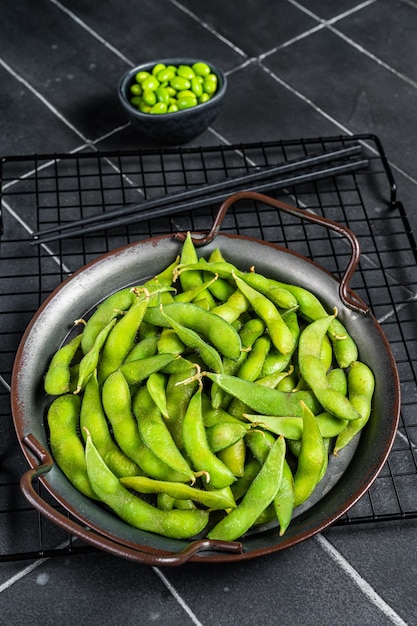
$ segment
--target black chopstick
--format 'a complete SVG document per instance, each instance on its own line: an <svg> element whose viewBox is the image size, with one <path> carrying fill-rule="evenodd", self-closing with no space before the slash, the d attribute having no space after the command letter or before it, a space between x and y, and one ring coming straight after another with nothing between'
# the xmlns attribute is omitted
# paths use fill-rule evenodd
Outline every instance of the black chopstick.
<svg viewBox="0 0 417 626"><path fill-rule="evenodd" d="M49 235L32 241L31 245L39 245L54 241L97 232L144 221L176 214L190 210L194 210L208 204L221 202L227 198L231 191L214 196L206 197L167 206L163 206L158 209L150 209L138 212L134 214L122 216L116 219L98 223L88 226ZM280 189L291 186L314 181L359 170L367 167L368 163L367 158L355 161L349 161L339 165L335 165L330 167L268 182L250 187L245 187L244 190L262 192L274 189Z"/></svg>
<svg viewBox="0 0 417 626"><path fill-rule="evenodd" d="M244 184L245 186L257 181L286 173L304 169L308 167L312 167L338 159L345 158L359 154L362 149L361 144L355 143L350 146L303 157L283 163L225 179L197 187L168 194L164 196L120 207L107 212L61 224L56 225L32 233L33 237L44 236L51 233L76 228L97 222L101 222L128 215L132 213L150 210L167 204L171 205L177 202L182 202L202 196L212 194Z"/></svg>

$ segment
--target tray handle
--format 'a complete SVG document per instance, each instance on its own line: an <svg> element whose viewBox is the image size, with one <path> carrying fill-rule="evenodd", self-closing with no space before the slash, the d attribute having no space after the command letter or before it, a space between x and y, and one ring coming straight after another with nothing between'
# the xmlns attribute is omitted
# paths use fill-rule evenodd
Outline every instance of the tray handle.
<svg viewBox="0 0 417 626"><path fill-rule="evenodd" d="M105 550L116 556L121 557L144 564L155 566L174 566L183 564L203 551L209 550L233 553L242 553L243 549L241 542L232 542L204 539L192 541L182 550L176 553L167 553L157 554L145 552L110 539L97 533L67 517L45 501L36 490L33 484L34 480L42 477L53 468L53 460L49 453L33 434L29 434L23 438L23 443L40 459L40 465L25 472L22 476L20 482L21 490L31 505L49 520L71 534L76 535L87 543L101 550Z"/></svg>
<svg viewBox="0 0 417 626"><path fill-rule="evenodd" d="M269 205L275 208L316 224L321 225L336 232L348 240L351 247L351 257L344 274L340 281L339 292L340 297L344 305L351 309L364 315L369 314L369 307L363 302L354 298L349 288L350 281L352 276L355 271L360 259L360 248L358 240L352 231L347 227L339 223L307 211L303 210L261 193L252 191L239 191L231 195L223 201L214 220L213 225L209 233L193 233L192 237L194 244L198 247L206 245L212 241L217 235L228 210L231 205L240 200L249 199ZM175 236L178 240L183 241L185 237L185 233L177 233Z"/></svg>

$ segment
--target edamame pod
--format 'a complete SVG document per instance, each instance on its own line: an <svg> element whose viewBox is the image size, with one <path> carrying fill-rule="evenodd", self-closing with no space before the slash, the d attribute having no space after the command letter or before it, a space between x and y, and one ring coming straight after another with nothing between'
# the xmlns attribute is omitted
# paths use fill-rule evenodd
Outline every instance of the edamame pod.
<svg viewBox="0 0 417 626"><path fill-rule="evenodd" d="M234 278L237 286L249 301L256 314L263 319L268 329L271 340L277 349L283 354L287 354L292 353L295 347L295 340L290 330L284 321L275 305L265 296L248 285L237 276L235 274Z"/></svg>
<svg viewBox="0 0 417 626"><path fill-rule="evenodd" d="M357 409L361 416L358 420L349 422L345 430L340 433L336 440L333 453L335 455L350 442L357 433L365 426L369 419L372 407L372 399L375 388L375 379L372 371L367 365L359 361L354 361L351 366L348 376L348 390L349 398L354 407Z"/></svg>
<svg viewBox="0 0 417 626"><path fill-rule="evenodd" d="M126 380L119 369L107 378L102 388L102 400L105 413L112 427L115 439L121 450L139 466L144 473L154 478L165 480L169 478L182 482L190 480L188 474L182 474L174 471L157 457L143 442L140 436L136 419L131 410L135 411L135 401L132 402L130 390Z"/></svg>
<svg viewBox="0 0 417 626"><path fill-rule="evenodd" d="M92 347L97 336L102 329L109 324L112 319L119 316L122 312L128 309L133 303L135 299L135 295L130 287L118 291L107 297L103 302L99 304L92 316L88 319L82 334L81 347L85 355Z"/></svg>
<svg viewBox="0 0 417 626"><path fill-rule="evenodd" d="M273 501L280 487L285 456L285 441L283 437L279 437L275 442L259 472L253 480L238 506L234 509L213 528L207 535L209 539L218 539L232 541L242 536L255 522L259 516Z"/></svg>
<svg viewBox="0 0 417 626"><path fill-rule="evenodd" d="M207 474L207 480L213 487L219 489L231 485L236 479L234 475L229 469L210 449L207 440L202 413L202 391L200 386L190 400L188 407L183 420L183 438L185 451L194 469Z"/></svg>
<svg viewBox="0 0 417 626"><path fill-rule="evenodd" d="M294 475L294 508L304 503L313 492L320 478L323 465L325 462L326 451L316 418L304 403L302 403L303 432L300 453L298 459L297 469Z"/></svg>
<svg viewBox="0 0 417 626"><path fill-rule="evenodd" d="M90 376L97 368L102 348L106 341L108 336L118 320L116 318L112 318L110 322L98 333L90 350L84 355L79 364L77 386L74 393L79 393L84 387Z"/></svg>
<svg viewBox="0 0 417 626"><path fill-rule="evenodd" d="M95 493L92 489L88 477L84 455L84 447L77 431L78 427L81 401L78 396L71 394L65 394L57 397L49 407L47 415L51 449L54 460L71 483L82 493L91 498L96 499Z"/></svg>
<svg viewBox="0 0 417 626"><path fill-rule="evenodd" d="M330 324L335 316L327 316L309 324L302 332L300 336L298 348L298 362L301 375L313 391L319 402L326 411L341 419L353 420L357 419L361 416L348 399L348 398L330 385L326 374L327 374L320 357L323 338L327 332Z"/></svg>
<svg viewBox="0 0 417 626"><path fill-rule="evenodd" d="M230 490L221 489L209 491L181 483L169 481L160 481L141 476L122 478L120 482L125 486L144 494L165 493L174 499L181 500L189 500L202 504L212 510L219 510L237 507Z"/></svg>
<svg viewBox="0 0 417 626"><path fill-rule="evenodd" d="M89 432L96 447L106 463L114 474L119 477L137 475L141 472L138 465L123 453L115 443L111 435L101 402L101 391L98 384L96 373L95 371L90 377L84 391L81 403L80 418L80 422L81 434L86 438L86 429Z"/></svg>
<svg viewBox="0 0 417 626"><path fill-rule="evenodd" d="M221 422L206 428L206 434L208 443L211 450L215 453L225 449L232 445L245 436L248 430L248 426L241 423Z"/></svg>
<svg viewBox="0 0 417 626"><path fill-rule="evenodd" d="M237 398L254 410L262 414L292 416L301 416L302 412L301 409L300 400L303 400L313 412L317 412L321 407L311 391L284 392L269 388L251 381L245 381L237 377L224 374L217 374L210 372L203 372L207 377L232 396Z"/></svg>
<svg viewBox="0 0 417 626"><path fill-rule="evenodd" d="M175 355L171 354L156 354L156 355L144 358L126 362L120 367L120 370L130 385L134 385L143 381L154 372L157 372L174 361Z"/></svg>
<svg viewBox="0 0 417 626"><path fill-rule="evenodd" d="M201 334L221 353L224 357L235 359L239 358L241 349L241 341L238 333L232 325L228 322L212 312L203 309L195 303L186 303L177 302L161 307L148 308L144 316L144 320L160 327L168 327L172 325L171 320L173 320L182 326Z"/></svg>
<svg viewBox="0 0 417 626"><path fill-rule="evenodd" d="M188 476L189 480L195 482L195 477L189 465L177 447L166 425L159 409L153 401L147 386L143 386L136 392L134 402L135 409L134 410L136 417L140 436L145 445L164 463L174 470L174 472L181 473Z"/></svg>
<svg viewBox="0 0 417 626"><path fill-rule="evenodd" d="M279 535L283 536L291 521L294 507L294 478L290 467L286 459L284 459L283 469L280 486L276 495L273 501L273 505L279 524Z"/></svg>
<svg viewBox="0 0 417 626"><path fill-rule="evenodd" d="M70 365L81 343L82 333L73 338L65 345L58 350L53 356L44 380L44 388L47 394L54 395L60 395L70 391L71 381L71 372Z"/></svg>
<svg viewBox="0 0 417 626"><path fill-rule="evenodd" d="M208 512L200 509L162 511L132 494L109 469L97 451L90 436L87 435L85 458L88 476L96 496L116 513L122 519L131 525L142 530L177 539L186 539L199 534L206 527L208 520Z"/></svg>
<svg viewBox="0 0 417 626"><path fill-rule="evenodd" d="M132 349L139 327L142 321L148 305L150 294L146 293L141 297L136 296L136 301L114 327L108 337L104 346L102 355L98 370L98 377L100 384L112 373L118 369L123 363L126 357Z"/></svg>

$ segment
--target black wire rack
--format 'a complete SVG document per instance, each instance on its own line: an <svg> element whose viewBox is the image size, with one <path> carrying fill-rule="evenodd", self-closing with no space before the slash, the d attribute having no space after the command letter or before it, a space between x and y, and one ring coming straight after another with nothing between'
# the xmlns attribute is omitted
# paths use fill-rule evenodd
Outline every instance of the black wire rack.
<svg viewBox="0 0 417 626"><path fill-rule="evenodd" d="M204 231L210 229L219 205L209 202L195 210L40 245L33 245L32 233L68 221L104 213L117 207L249 172L327 150L359 143L369 163L367 169L267 192L273 196L347 225L357 236L361 249L361 262L351 281L352 288L370 306L388 338L397 362L401 383L402 407L399 428L389 457L383 469L368 491L337 524L348 524L417 518L417 275L417 247L404 207L397 197L397 188L383 148L378 138L372 135L357 135L222 146L192 147L130 151L97 152L91 149L74 153L3 157L0 162L2 235L0 241L0 327L1 341L0 400L1 437L0 442L0 561L64 555L92 549L55 526L30 507L20 492L19 478L28 468L15 433L10 407L10 383L14 357L25 328L45 298L66 278L76 270L103 253L141 239L181 231ZM347 253L327 231L259 203L248 202L231 206L220 230L281 244L317 262L340 278L348 260Z"/></svg>

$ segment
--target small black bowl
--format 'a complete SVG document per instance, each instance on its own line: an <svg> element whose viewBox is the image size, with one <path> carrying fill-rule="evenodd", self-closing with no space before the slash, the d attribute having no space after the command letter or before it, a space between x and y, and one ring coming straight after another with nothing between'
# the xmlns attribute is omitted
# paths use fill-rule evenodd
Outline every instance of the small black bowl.
<svg viewBox="0 0 417 626"><path fill-rule="evenodd" d="M223 72L211 63L201 59L177 57L145 62L127 71L122 77L118 86L118 96L125 113L133 126L145 135L159 143L166 144L182 144L187 142L204 132L218 114L227 89L227 80ZM218 87L216 92L209 101L195 106L175 112L163 114L157 114L143 113L130 103L130 87L135 81L136 74L141 70L149 71L158 63L175 66L184 65L192 65L197 62L207 63L218 79Z"/></svg>

